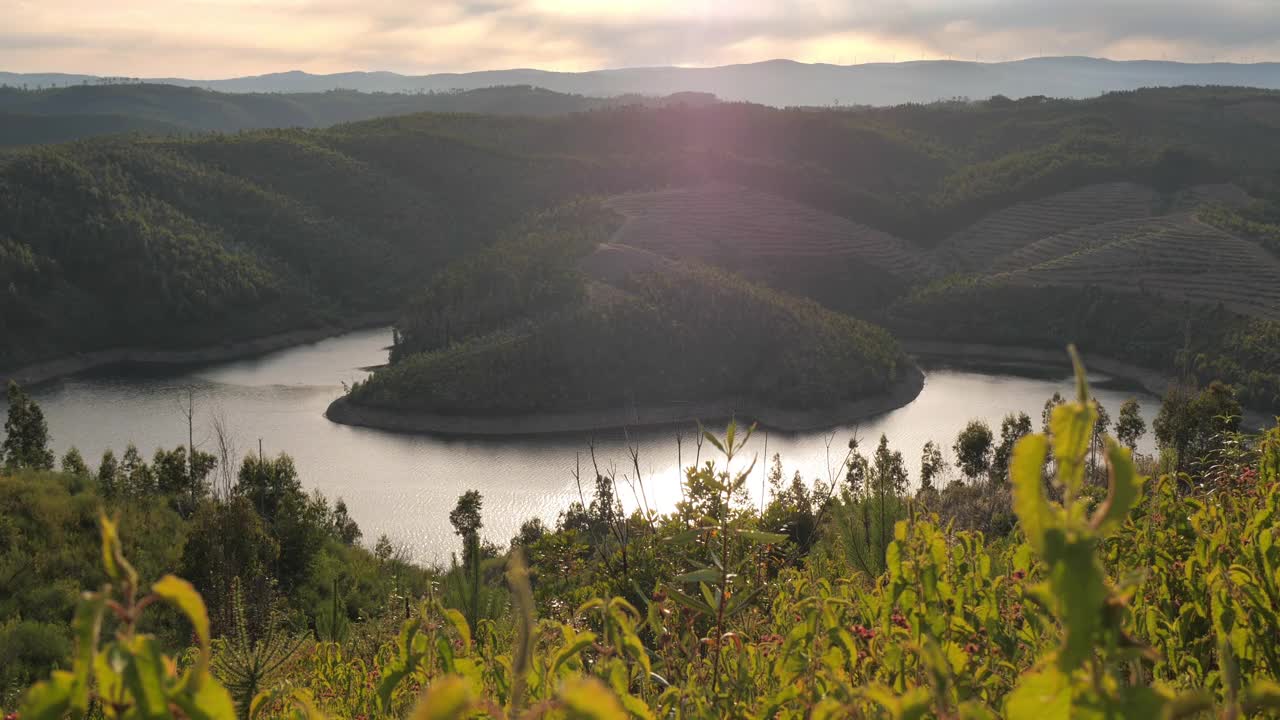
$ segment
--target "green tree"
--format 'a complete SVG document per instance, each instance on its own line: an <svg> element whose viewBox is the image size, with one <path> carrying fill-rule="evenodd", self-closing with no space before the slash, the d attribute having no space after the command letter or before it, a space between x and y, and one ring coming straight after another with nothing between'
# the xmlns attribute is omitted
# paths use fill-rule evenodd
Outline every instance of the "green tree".
<svg viewBox="0 0 1280 720"><path fill-rule="evenodd" d="M1116 438L1132 452L1136 450L1137 444L1141 437L1147 433L1147 426L1141 415L1139 403L1135 398L1129 398L1121 406L1115 429Z"/></svg>
<svg viewBox="0 0 1280 720"><path fill-rule="evenodd" d="M540 518L535 517L526 520L522 523L518 532L511 540L511 547L530 547L548 533L550 530Z"/></svg>
<svg viewBox="0 0 1280 720"><path fill-rule="evenodd" d="M935 489L934 480L940 477L945 470L946 466L941 450L935 442L931 440L926 442L922 449L920 477L920 490L928 490Z"/></svg>
<svg viewBox="0 0 1280 720"><path fill-rule="evenodd" d="M89 474L89 470L79 450L73 446L64 455L61 460L61 468L62 472L80 477L87 477Z"/></svg>
<svg viewBox="0 0 1280 720"><path fill-rule="evenodd" d="M1096 418L1089 444L1089 478L1096 483L1106 483L1105 474L1097 461L1098 453L1105 448L1105 437L1111 426L1111 416L1101 403L1095 401L1096 413Z"/></svg>
<svg viewBox="0 0 1280 720"><path fill-rule="evenodd" d="M4 429L6 436L0 448L0 456L6 469L10 471L21 468L40 470L51 470L54 466L54 453L48 448L49 440L47 423L39 407L15 382L10 381L7 391L8 414Z"/></svg>
<svg viewBox="0 0 1280 720"><path fill-rule="evenodd" d="M868 482L870 474L870 463L859 451L859 444L856 436L848 442L849 452L845 465L846 475L846 487L844 492L853 497L857 497L868 490Z"/></svg>
<svg viewBox="0 0 1280 720"><path fill-rule="evenodd" d="M332 524L335 535L344 544L348 546L354 545L360 540L362 533L356 521L350 517L346 502L341 498L337 498L332 514Z"/></svg>
<svg viewBox="0 0 1280 720"><path fill-rule="evenodd" d="M98 491L105 499L114 499L121 490L120 475L120 467L113 451L107 449L104 453L98 467L97 474Z"/></svg>
<svg viewBox="0 0 1280 720"><path fill-rule="evenodd" d="M243 497L233 497L225 502L207 500L201 503L189 521L190 529L181 559L180 570L210 602L215 628L219 634L234 629L238 620L236 616L238 597L245 587L258 588L259 580L269 575L278 558L280 547L249 500ZM264 600L269 605L272 600L269 591L255 594L251 601Z"/></svg>
<svg viewBox="0 0 1280 720"><path fill-rule="evenodd" d="M1033 432L1031 416L1025 413L1011 414L1006 415L1002 420L1000 434L1000 441L993 454L991 470L992 479L996 482L1005 482L1013 450L1019 440Z"/></svg>
<svg viewBox="0 0 1280 720"><path fill-rule="evenodd" d="M1042 433L1046 435L1050 433L1050 421L1055 408L1065 403L1065 400L1059 392L1055 392L1045 403L1042 410Z"/></svg>
<svg viewBox="0 0 1280 720"><path fill-rule="evenodd" d="M122 494L134 497L140 497L148 495L156 491L154 472L142 457L138 449L134 444L130 442L121 458L120 466L121 490Z"/></svg>
<svg viewBox="0 0 1280 720"><path fill-rule="evenodd" d="M872 485L874 491L877 495L884 496L902 497L906 492L908 481L908 475L902 454L898 451L891 451L888 445L887 436L883 433L873 457L873 463L871 471Z"/></svg>
<svg viewBox="0 0 1280 720"><path fill-rule="evenodd" d="M473 558L478 563L480 549L479 532L483 525L481 514L483 503L482 495L476 490L469 490L459 497L454 509L448 515L456 534L463 540L463 566L470 566Z"/></svg>
<svg viewBox="0 0 1280 720"><path fill-rule="evenodd" d="M1153 424L1155 435L1161 446L1174 452L1176 469L1183 472L1208 455L1217 439L1225 433L1238 431L1241 420L1241 406L1231 386L1215 381L1195 394L1183 387L1175 387L1166 394L1160 411Z"/></svg>
<svg viewBox="0 0 1280 720"><path fill-rule="evenodd" d="M249 455L242 463L237 482L236 493L247 500L262 518L280 549L273 570L283 592L288 593L306 579L312 561L332 532L330 512L322 496L309 498L303 490L292 458L282 453L274 459Z"/></svg>
<svg viewBox="0 0 1280 720"><path fill-rule="evenodd" d="M957 465L963 474L972 481L988 471L991 466L993 435L989 426L983 421L973 420L959 433L953 447L957 460Z"/></svg>

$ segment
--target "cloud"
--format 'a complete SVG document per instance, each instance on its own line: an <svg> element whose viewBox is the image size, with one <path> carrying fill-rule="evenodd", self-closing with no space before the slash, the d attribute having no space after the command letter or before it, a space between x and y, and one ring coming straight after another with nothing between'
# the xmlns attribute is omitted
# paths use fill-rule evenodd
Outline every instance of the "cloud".
<svg viewBox="0 0 1280 720"><path fill-rule="evenodd" d="M1271 0L900 0L360 0L51 0L0 0L0 17L23 19L0 34L0 70L79 72L144 76L220 77L295 69L323 72L363 69L417 73L519 67L570 70L661 64L709 65L787 57L807 61L843 63L946 57L994 60L1049 54L1099 55L1127 59L1141 57L1191 60L1280 58L1280 16Z"/></svg>

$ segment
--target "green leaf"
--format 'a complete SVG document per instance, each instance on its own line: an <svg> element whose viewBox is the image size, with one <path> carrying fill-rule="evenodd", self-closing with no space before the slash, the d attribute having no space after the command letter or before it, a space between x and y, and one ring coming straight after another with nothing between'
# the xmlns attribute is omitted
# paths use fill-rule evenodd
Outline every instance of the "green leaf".
<svg viewBox="0 0 1280 720"><path fill-rule="evenodd" d="M137 635L128 646L129 659L123 674L124 682L136 703L136 708L140 717L151 719L170 718L168 699L165 690L165 663L155 639L148 635Z"/></svg>
<svg viewBox="0 0 1280 720"><path fill-rule="evenodd" d="M1120 528L1134 505L1138 501L1145 478L1137 473L1129 451L1109 437L1106 440L1106 453L1109 465L1110 487L1108 498L1095 514L1093 521L1093 528L1102 535L1107 536Z"/></svg>
<svg viewBox="0 0 1280 720"><path fill-rule="evenodd" d="M720 451L721 453L725 452L724 446L716 436L709 431L704 430L703 433L704 438Z"/></svg>
<svg viewBox="0 0 1280 720"><path fill-rule="evenodd" d="M464 615L459 611L455 609L441 607L444 616L453 626L459 635L462 641L463 650L462 651L464 655L469 655L471 650L472 638L471 631Z"/></svg>
<svg viewBox="0 0 1280 720"><path fill-rule="evenodd" d="M885 558L886 568L891 580L900 580L902 573L902 550L897 540L889 543L886 549Z"/></svg>
<svg viewBox="0 0 1280 720"><path fill-rule="evenodd" d="M640 665L644 670L646 675L652 671L651 661L647 650L639 638L630 628L626 628L623 633L622 640L622 647L625 654Z"/></svg>
<svg viewBox="0 0 1280 720"><path fill-rule="evenodd" d="M171 698L186 714L192 720L236 720L236 711L232 698L227 690L211 677L207 677L197 684L193 692L176 694Z"/></svg>
<svg viewBox="0 0 1280 720"><path fill-rule="evenodd" d="M686 583L716 583L720 581L722 577L722 571L709 567L680 575L675 578L675 582Z"/></svg>
<svg viewBox="0 0 1280 720"><path fill-rule="evenodd" d="M167 602L177 607L188 617L202 645L207 646L210 640L210 626L206 607L200 595L190 583L173 575L167 575L152 586L152 591Z"/></svg>
<svg viewBox="0 0 1280 720"><path fill-rule="evenodd" d="M1252 715L1263 711L1280 712L1280 684L1274 681L1266 679L1258 679L1243 693L1243 705L1247 714Z"/></svg>
<svg viewBox="0 0 1280 720"><path fill-rule="evenodd" d="M136 587L138 580L137 573L124 557L116 523L102 513L100 519L103 563L108 576L113 581L118 582L124 579Z"/></svg>
<svg viewBox="0 0 1280 720"><path fill-rule="evenodd" d="M79 714L87 713L89 706L89 693L94 663L106 600L102 593L84 593L77 607L72 623L72 630L76 645L72 663L72 671L74 682L71 698L71 708Z"/></svg>
<svg viewBox="0 0 1280 720"><path fill-rule="evenodd" d="M1074 495L1079 490L1083 482L1085 466L1084 460L1092 437L1092 431L1097 415L1095 406L1091 403L1064 403L1054 409L1050 423L1054 457L1058 464L1057 480Z"/></svg>
<svg viewBox="0 0 1280 720"><path fill-rule="evenodd" d="M654 716L648 705L642 700L628 693L619 693L618 696L626 711L635 717L642 718L642 720L653 720Z"/></svg>
<svg viewBox="0 0 1280 720"><path fill-rule="evenodd" d="M748 591L735 593L730 599L725 608L725 617L732 617L742 610L748 607L753 600L762 593L765 588L761 587L757 587Z"/></svg>
<svg viewBox="0 0 1280 720"><path fill-rule="evenodd" d="M674 588L668 588L669 596L672 600L681 605L696 612L707 615L712 615L716 613L709 605L701 599L688 595Z"/></svg>
<svg viewBox="0 0 1280 720"><path fill-rule="evenodd" d="M1073 670L1089 658L1095 645L1095 635L1102 624L1102 611L1108 596L1102 571L1098 565L1093 545L1085 542L1073 542L1062 547L1058 560L1050 565L1050 585L1061 606L1061 617L1065 635L1064 646L1058 657L1059 668L1065 671Z"/></svg>
<svg viewBox="0 0 1280 720"><path fill-rule="evenodd" d="M456 720L466 717L473 707L475 701L470 682L460 675L448 675L435 680L423 695L410 715L410 720Z"/></svg>
<svg viewBox="0 0 1280 720"><path fill-rule="evenodd" d="M564 705L568 717L583 720L626 720L627 716L618 699L599 679L591 676L579 676L565 682L557 696Z"/></svg>
<svg viewBox="0 0 1280 720"><path fill-rule="evenodd" d="M200 595L190 583L173 575L167 575L152 586L152 592L184 613L190 621L200 643L201 656L195 672L190 677L197 679L207 666L210 652L210 625L206 607Z"/></svg>
<svg viewBox="0 0 1280 720"><path fill-rule="evenodd" d="M1043 435L1035 434L1022 438L1014 448L1010 468L1014 510L1031 547L1043 555L1046 548L1046 530L1057 525L1054 511L1044 494L1042 473L1048 449L1048 440Z"/></svg>
<svg viewBox="0 0 1280 720"><path fill-rule="evenodd" d="M789 538L785 534L753 530L735 530L736 534L745 539L761 544L770 544L775 545L785 543Z"/></svg>
<svg viewBox="0 0 1280 720"><path fill-rule="evenodd" d="M557 652L551 667L551 675L558 675L561 666L568 662L594 643L598 637L593 633L588 631L584 631L572 637L563 648Z"/></svg>
<svg viewBox="0 0 1280 720"><path fill-rule="evenodd" d="M54 671L48 681L38 683L29 690L19 712L19 716L24 720L60 720L71 707L75 676L65 671Z"/></svg>
<svg viewBox="0 0 1280 720"><path fill-rule="evenodd" d="M1071 716L1072 700L1071 691L1067 676L1050 668L1024 674L1016 688L1010 692L1006 700L1005 713L1008 720L1069 720Z"/></svg>

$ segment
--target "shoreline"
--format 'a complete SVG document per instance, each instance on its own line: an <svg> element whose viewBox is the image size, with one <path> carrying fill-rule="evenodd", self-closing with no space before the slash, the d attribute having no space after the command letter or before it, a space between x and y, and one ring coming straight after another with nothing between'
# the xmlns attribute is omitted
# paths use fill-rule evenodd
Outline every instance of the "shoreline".
<svg viewBox="0 0 1280 720"><path fill-rule="evenodd" d="M1029 363L1038 366L1060 367L1070 374L1071 364L1065 349L1058 351L1025 347L924 340L904 340L900 343L911 357L958 361L962 367L968 362L986 369L999 369L1006 366L1013 372ZM1176 383L1175 378L1161 372L1098 355L1090 355L1082 358L1088 371L1107 375L1114 379L1133 384L1143 391L1158 398L1163 398L1170 387ZM1248 407L1242 407L1241 423L1246 428L1265 430L1274 426L1277 420L1277 414Z"/></svg>
<svg viewBox="0 0 1280 720"><path fill-rule="evenodd" d="M117 348L86 352L36 363L10 370L0 370L0 384L14 381L23 386L35 385L96 370L117 367L164 367L181 368L250 358L289 348L310 344L358 330L374 328L390 324L395 316L391 313L366 313L345 321L312 328L294 330L216 345L183 350L165 350L134 348Z"/></svg>
<svg viewBox="0 0 1280 720"><path fill-rule="evenodd" d="M904 350L913 357L977 364L993 369L1009 365L1014 370L1029 363L1039 367L1045 366L1065 369L1069 373L1072 367L1065 347L1061 350L1050 350L1026 347L927 340L899 340ZM1101 373L1119 380L1131 382L1149 394L1162 397L1174 381L1173 377L1157 371L1094 354L1082 357L1087 371Z"/></svg>
<svg viewBox="0 0 1280 720"><path fill-rule="evenodd" d="M809 432L855 422L899 408L913 401L924 388L924 372L914 362L909 365L907 374L882 394L823 410L781 410L732 399L689 404L504 416L446 415L433 413L400 411L354 405L345 395L333 401L324 413L334 423L401 433L481 437L558 435L632 428L670 426L699 421L710 422L734 418L757 421L762 428L785 433Z"/></svg>

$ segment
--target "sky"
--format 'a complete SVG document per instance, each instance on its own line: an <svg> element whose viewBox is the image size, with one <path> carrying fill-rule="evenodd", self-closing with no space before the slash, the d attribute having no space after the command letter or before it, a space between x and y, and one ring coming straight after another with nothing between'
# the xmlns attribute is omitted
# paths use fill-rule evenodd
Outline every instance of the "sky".
<svg viewBox="0 0 1280 720"><path fill-rule="evenodd" d="M1166 59L1192 62L1280 60L1280 0L0 0L0 71L210 79L293 70L326 73L354 70L386 70L414 74L528 67L567 71L658 65L709 66L782 58L842 64L946 58L991 61L1048 55L1085 55L1123 59Z"/></svg>

